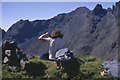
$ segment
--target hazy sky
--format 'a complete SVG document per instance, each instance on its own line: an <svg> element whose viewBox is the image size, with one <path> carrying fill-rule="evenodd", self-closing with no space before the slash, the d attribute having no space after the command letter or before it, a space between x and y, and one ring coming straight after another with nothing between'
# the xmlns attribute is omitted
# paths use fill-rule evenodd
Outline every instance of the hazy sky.
<svg viewBox="0 0 120 80"><path fill-rule="evenodd" d="M97 2L2 2L2 25L0 22L0 27L1 25L3 29L6 30L14 23L20 20L20 19L24 19L23 20L27 19L31 21L32 20L41 19L39 20L44 19L49 19L57 15L58 14L62 13L66 13L71 12L71 11L77 9L75 8L84 6L89 7L87 8L92 9L96 6L95 5L99 3L103 5L104 8L112 7L112 5L116 2L101 2L103 3Z"/></svg>

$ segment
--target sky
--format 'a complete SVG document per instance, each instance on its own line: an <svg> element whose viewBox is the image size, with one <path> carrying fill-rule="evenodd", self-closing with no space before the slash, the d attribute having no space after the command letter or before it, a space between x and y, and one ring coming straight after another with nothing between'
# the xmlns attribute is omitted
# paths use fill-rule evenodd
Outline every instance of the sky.
<svg viewBox="0 0 120 80"><path fill-rule="evenodd" d="M2 23L0 23L0 27L1 25L3 30L4 29L5 31L15 23L21 19L25 20L27 19L31 21L38 19L41 20L45 19L49 19L61 13L66 13L70 12L74 10L78 7L82 7L85 6L90 9L92 10L95 6L97 4L102 4L104 8L112 7L113 4L115 4L115 2L2 2Z"/></svg>

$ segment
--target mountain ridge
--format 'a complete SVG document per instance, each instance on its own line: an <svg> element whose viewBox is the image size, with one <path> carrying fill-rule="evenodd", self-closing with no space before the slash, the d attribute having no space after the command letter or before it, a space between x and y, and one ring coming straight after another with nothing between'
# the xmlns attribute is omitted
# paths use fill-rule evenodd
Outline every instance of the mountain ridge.
<svg viewBox="0 0 120 80"><path fill-rule="evenodd" d="M118 10L118 5L119 7L120 2L117 2L115 6L111 9L112 8L107 9L103 9L102 7L103 6L99 4L92 10L87 9L89 8L84 7L80 7L69 13L65 13L59 14L56 16L50 19L46 20L37 20L33 21L25 20L21 20L12 25L5 34L3 38L3 41L7 39L16 41L17 42L19 47L24 53L39 54L40 54L47 51L48 49L48 44L44 42L37 40L37 37L43 33L49 31L47 32L51 32L54 28L58 28L62 31L64 35L64 39L68 44L65 45L77 55L85 54L86 55L96 55L102 57L104 54L105 56L103 57L112 58L114 54L115 55L117 55L114 57L117 57L118 51L117 52L118 46L118 39L117 34L118 36L118 31L117 18L119 19L119 17L118 17L116 18ZM108 55L109 53L109 57Z"/></svg>

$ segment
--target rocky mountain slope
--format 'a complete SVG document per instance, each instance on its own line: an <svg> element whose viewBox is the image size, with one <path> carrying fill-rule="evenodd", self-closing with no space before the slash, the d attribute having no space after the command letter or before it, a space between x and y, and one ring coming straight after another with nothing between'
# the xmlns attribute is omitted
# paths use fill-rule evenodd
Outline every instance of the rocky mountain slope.
<svg viewBox="0 0 120 80"><path fill-rule="evenodd" d="M118 32L119 22L118 22L120 18L118 14L120 14L118 8L119 6L120 8L120 2L117 2L114 6L113 4L113 8L103 9L102 5L98 4L93 10L89 10L88 8L84 7L80 7L73 11L69 13L66 13L60 14L50 19L46 20L34 20L36 21L22 20L18 21L10 27L3 37L3 41L7 39L11 40L15 40L22 51L28 54L40 54L47 51L48 47L48 44L44 42L39 42L41 41L37 40L38 36L47 31L50 32L55 28L60 28L64 35L64 40L67 42L66 47L68 47L77 55L84 54L91 55L95 55L100 56L107 59L110 58L117 57L118 51Z"/></svg>
<svg viewBox="0 0 120 80"><path fill-rule="evenodd" d="M4 37L5 33L5 31L4 30L0 28L0 45L2 45L2 38Z"/></svg>

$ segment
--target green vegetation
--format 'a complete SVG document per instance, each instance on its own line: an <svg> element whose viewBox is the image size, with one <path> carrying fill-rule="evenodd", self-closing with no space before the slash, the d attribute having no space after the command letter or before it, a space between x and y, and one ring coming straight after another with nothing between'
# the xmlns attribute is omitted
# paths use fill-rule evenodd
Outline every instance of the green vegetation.
<svg viewBox="0 0 120 80"><path fill-rule="evenodd" d="M35 58L29 60L28 62L28 66L26 70L25 72L25 70L21 71L22 70L17 70L13 72L9 72L8 70L8 66L4 64L3 66L2 64L3 70L3 75L2 73L3 78L34 78L34 80L40 80L40 78L62 78L66 79L69 78L73 80L92 80L96 79L95 80L99 78L109 78L109 80L112 80L111 76L107 75L103 76L100 75L100 73L103 69L101 65L102 62L101 59L98 58L93 56L82 56L78 59L73 60L72 62L67 62L71 64L66 64L67 66L65 70L64 71L57 69L57 64L52 61L44 60L40 60L40 57L39 56L35 56Z"/></svg>
<svg viewBox="0 0 120 80"><path fill-rule="evenodd" d="M112 77L111 76L106 74L105 76L101 76L100 73L102 70L103 72L103 68L101 64L102 64L102 60L97 57L93 56L82 56L82 59L85 60L85 63L81 65L81 69L80 67L82 73L84 74L84 79L88 79L95 80L99 78L99 79L104 78L109 78L109 80L112 80Z"/></svg>

